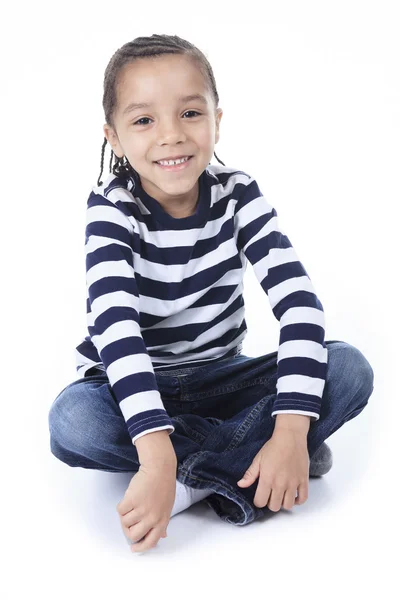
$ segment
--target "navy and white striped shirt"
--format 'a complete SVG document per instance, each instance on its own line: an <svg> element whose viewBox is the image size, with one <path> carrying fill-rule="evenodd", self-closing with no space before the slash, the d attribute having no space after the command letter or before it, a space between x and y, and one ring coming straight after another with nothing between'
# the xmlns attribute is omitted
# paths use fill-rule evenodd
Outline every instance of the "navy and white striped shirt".
<svg viewBox="0 0 400 600"><path fill-rule="evenodd" d="M170 435L175 429L163 405L156 381L155 371L201 364L240 352L247 329L244 316L243 279L248 260L252 265L256 276L268 297L273 313L281 325L277 361L277 393L271 416L283 413L308 415L318 421L327 370L327 349L324 341L325 327L323 307L306 272L288 238L279 228L276 210L263 196L255 179L246 173L226 166L210 164L199 177L199 200L194 214L183 218L174 218L153 198L144 191L139 180L109 175L101 186L93 187L87 202L85 242L86 262L88 336L76 347L76 367L79 377L84 377L93 366L105 370L133 442L150 432L167 429Z"/></svg>

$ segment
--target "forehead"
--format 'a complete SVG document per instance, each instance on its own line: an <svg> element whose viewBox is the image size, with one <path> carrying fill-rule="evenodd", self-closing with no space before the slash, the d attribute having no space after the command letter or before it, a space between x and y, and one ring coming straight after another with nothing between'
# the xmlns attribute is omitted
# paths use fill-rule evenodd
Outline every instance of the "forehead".
<svg viewBox="0 0 400 600"><path fill-rule="evenodd" d="M199 93L209 99L209 91L204 80L203 75L198 66L193 60L181 55L164 55L166 56L140 58L125 66L120 75L118 86L118 104L121 115L131 102L144 103L150 103L155 106L163 103L177 101L180 97L192 94Z"/></svg>

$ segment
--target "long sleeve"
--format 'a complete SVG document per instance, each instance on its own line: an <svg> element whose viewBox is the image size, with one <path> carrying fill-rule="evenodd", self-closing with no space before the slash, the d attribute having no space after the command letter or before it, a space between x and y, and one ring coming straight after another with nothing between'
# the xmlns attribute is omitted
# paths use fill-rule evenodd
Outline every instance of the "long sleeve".
<svg viewBox="0 0 400 600"><path fill-rule="evenodd" d="M168 429L170 434L174 431L174 427L163 405L151 360L140 332L139 315L139 295L135 278L133 246L134 226L126 215L114 204L104 197L92 192L88 200L86 219L85 251L86 259L86 280L88 296L87 325L91 339L105 367L108 378L126 423L133 445L138 438L148 433L160 430Z"/></svg>
<svg viewBox="0 0 400 600"><path fill-rule="evenodd" d="M274 315L280 325L280 333L277 357L277 394L272 411L272 417L282 413L309 415L313 421L319 420L322 397L326 379L327 367L327 348L324 340L325 332L325 323L323 307L317 296L311 281L288 238L280 229L276 211L263 196L256 181L250 176L239 196L235 209L235 232L238 248L252 264L256 277L267 295Z"/></svg>

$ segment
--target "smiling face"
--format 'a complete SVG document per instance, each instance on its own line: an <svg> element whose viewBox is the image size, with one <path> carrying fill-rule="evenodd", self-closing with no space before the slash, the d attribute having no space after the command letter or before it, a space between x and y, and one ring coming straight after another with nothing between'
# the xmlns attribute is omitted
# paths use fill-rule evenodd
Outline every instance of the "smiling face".
<svg viewBox="0 0 400 600"><path fill-rule="evenodd" d="M164 55L166 56L140 58L124 67L118 80L117 97L118 104L114 113L115 131L107 124L102 128L116 156L121 157L126 156L132 166L139 174L143 189L165 207L170 207L177 212L186 207L193 207L198 195L198 178L209 164L214 152L214 147L219 139L219 126L223 110L216 107L214 98L199 68L193 60L183 55ZM192 156L186 164L172 169L163 168L155 162L171 156ZM149 105L135 108L132 103Z"/></svg>

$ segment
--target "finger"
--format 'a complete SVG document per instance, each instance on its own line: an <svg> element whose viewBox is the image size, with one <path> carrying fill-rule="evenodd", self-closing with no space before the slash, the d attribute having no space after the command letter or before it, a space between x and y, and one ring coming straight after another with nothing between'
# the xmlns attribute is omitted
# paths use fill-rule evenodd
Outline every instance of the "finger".
<svg viewBox="0 0 400 600"><path fill-rule="evenodd" d="M290 510L294 506L297 493L297 489L290 489L292 490L287 489L284 495L282 507L287 510Z"/></svg>
<svg viewBox="0 0 400 600"><path fill-rule="evenodd" d="M253 462L251 466L247 470L243 476L243 478L236 483L239 485L245 487L251 485L259 476L260 471L259 468L259 463L257 463Z"/></svg>
<svg viewBox="0 0 400 600"><path fill-rule="evenodd" d="M298 490L298 496L296 499L295 503L298 504L303 504L308 498L308 481L307 481L302 484L299 485Z"/></svg>
<svg viewBox="0 0 400 600"><path fill-rule="evenodd" d="M268 503L268 508L273 511L277 512L281 509L283 497L286 490L283 488L273 488L272 491L269 502Z"/></svg>
<svg viewBox="0 0 400 600"><path fill-rule="evenodd" d="M255 506L261 508L266 506L269 500L271 492L272 492L272 488L264 484L260 480L255 494L253 502Z"/></svg>
<svg viewBox="0 0 400 600"><path fill-rule="evenodd" d="M126 527L122 526L122 529L125 536L129 542L131 544L141 540L143 536L140 536L140 534L136 532L130 527Z"/></svg>
<svg viewBox="0 0 400 600"><path fill-rule="evenodd" d="M118 513L121 515L119 516L123 516L126 514L134 508L131 496L125 495L124 497L119 503L116 508Z"/></svg>
<svg viewBox="0 0 400 600"><path fill-rule="evenodd" d="M124 535L132 541L132 527L139 525L141 521L141 516L137 514L137 511L130 511L128 514L120 518L121 525ZM137 535L137 529L134 534ZM137 536L135 539L139 539Z"/></svg>
<svg viewBox="0 0 400 600"><path fill-rule="evenodd" d="M137 509L133 509L127 513L124 516L120 516L121 524L122 522L123 527L128 528L136 524L141 520L142 516L139 514Z"/></svg>
<svg viewBox="0 0 400 600"><path fill-rule="evenodd" d="M152 528L148 525L142 520L127 528L123 528L126 533L127 537L134 543L136 543L140 541L150 532Z"/></svg>
<svg viewBox="0 0 400 600"><path fill-rule="evenodd" d="M126 539L128 544L130 545L138 543L136 541L132 541L132 539L131 539L125 534ZM142 541L143 538L141 538L138 542Z"/></svg>
<svg viewBox="0 0 400 600"><path fill-rule="evenodd" d="M131 546L131 552L142 552L150 549L156 546L161 537L161 534L163 530L162 527L158 526L150 530L146 535L143 540Z"/></svg>

